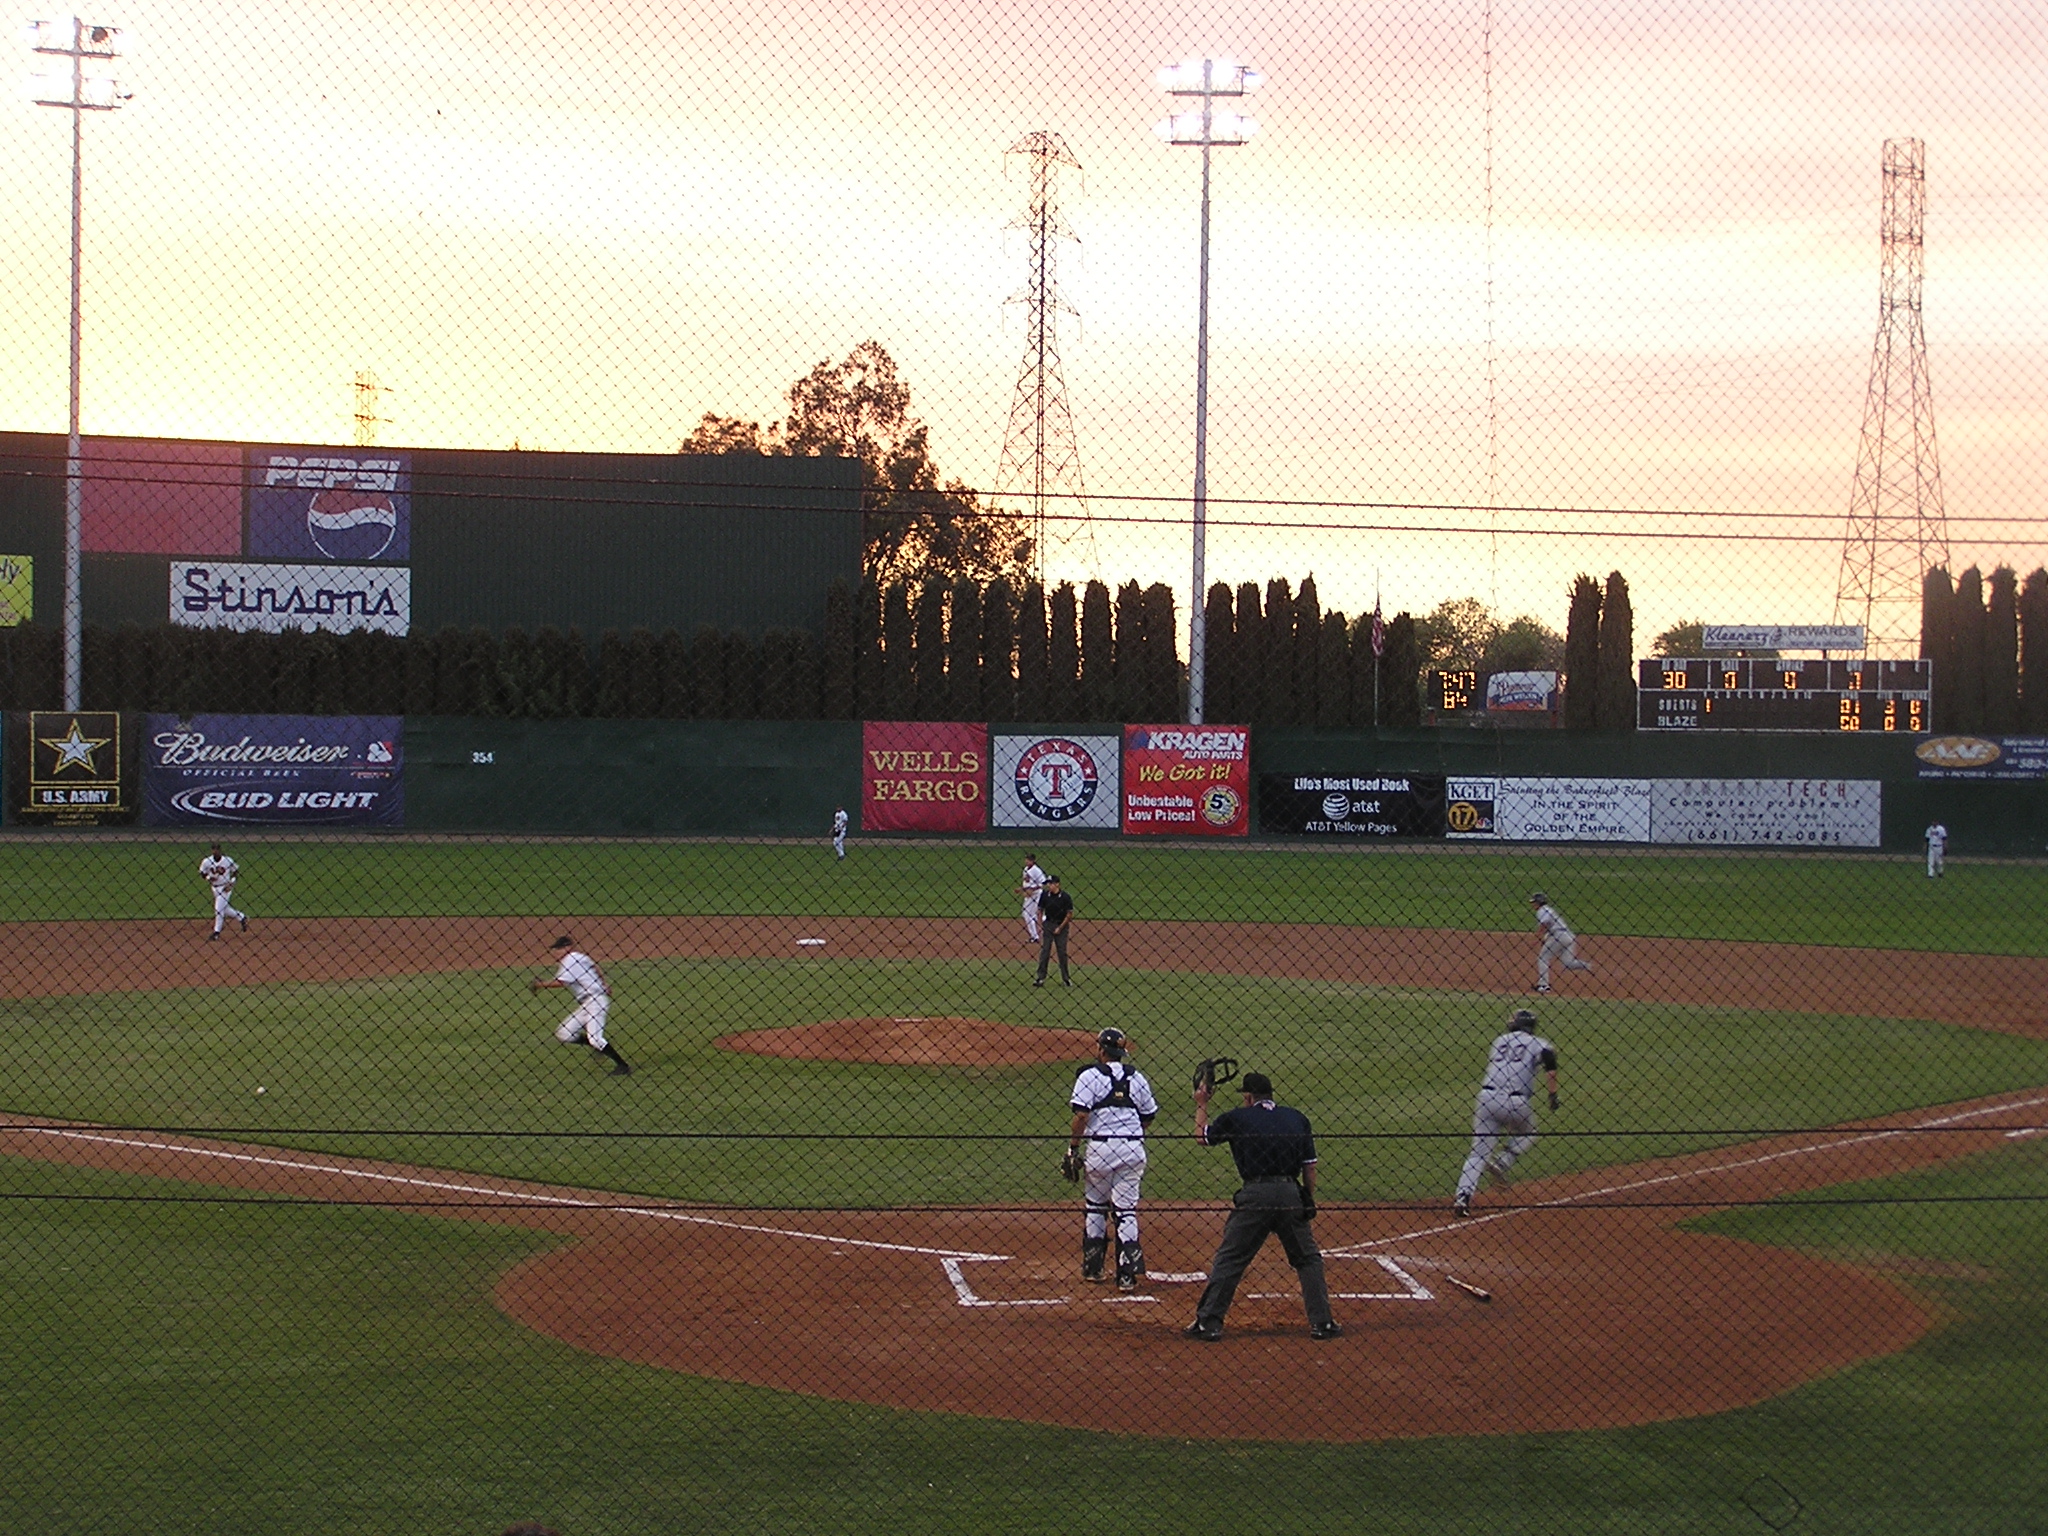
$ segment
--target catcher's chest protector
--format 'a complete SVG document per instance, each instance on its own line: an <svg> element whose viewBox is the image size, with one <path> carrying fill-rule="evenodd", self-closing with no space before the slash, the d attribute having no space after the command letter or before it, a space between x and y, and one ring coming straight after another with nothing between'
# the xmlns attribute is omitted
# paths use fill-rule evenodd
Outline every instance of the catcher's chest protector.
<svg viewBox="0 0 2048 1536"><path fill-rule="evenodd" d="M1105 1066L1099 1065L1094 1069L1108 1077L1111 1083L1110 1095L1094 1107L1098 1110L1112 1108L1135 1109L1131 1096L1130 1077L1128 1073L1120 1074Z"/></svg>

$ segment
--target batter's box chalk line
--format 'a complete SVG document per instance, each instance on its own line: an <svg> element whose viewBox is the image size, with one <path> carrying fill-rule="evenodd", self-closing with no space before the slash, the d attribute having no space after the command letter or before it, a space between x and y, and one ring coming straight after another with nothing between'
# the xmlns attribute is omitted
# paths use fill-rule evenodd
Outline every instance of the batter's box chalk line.
<svg viewBox="0 0 2048 1536"><path fill-rule="evenodd" d="M1007 1258L958 1256L941 1258L941 1266L961 1307L987 1309L1058 1306L1074 1303L1074 1296L992 1299L979 1296L966 1276L966 1264L1009 1262ZM1403 1266L1403 1260L1383 1255L1342 1254L1335 1257L1374 1263L1396 1282L1398 1290L1332 1291L1331 1300L1386 1301L1433 1301L1436 1294ZM1147 1275L1152 1283L1187 1284L1206 1282L1206 1271ZM1146 1294L1119 1293L1098 1298L1102 1303L1116 1305L1155 1303L1158 1298ZM1248 1292L1245 1299L1268 1300L1289 1300L1294 1293Z"/></svg>

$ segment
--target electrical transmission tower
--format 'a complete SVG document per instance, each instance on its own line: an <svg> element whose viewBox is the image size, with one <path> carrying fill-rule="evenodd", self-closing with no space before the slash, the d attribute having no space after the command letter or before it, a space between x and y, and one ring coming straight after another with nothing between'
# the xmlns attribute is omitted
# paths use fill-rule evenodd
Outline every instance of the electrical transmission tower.
<svg viewBox="0 0 2048 1536"><path fill-rule="evenodd" d="M375 446L379 427L390 423L392 419L379 415L383 395L389 392L370 371L356 371L353 382L354 404L353 416L356 447Z"/></svg>
<svg viewBox="0 0 2048 1536"><path fill-rule="evenodd" d="M1921 581L1929 567L1948 565L1949 553L1922 314L1923 242L1926 184L1923 140L1894 138L1883 143L1882 275L1880 309L1836 601L1836 622L1865 624L1871 654L1895 656L1919 655Z"/></svg>
<svg viewBox="0 0 2048 1536"><path fill-rule="evenodd" d="M1040 131L1027 134L1004 153L1028 157L1030 168L1030 202L1026 213L1007 227L1025 230L1029 242L1030 270L1027 286L1007 302L1027 306L1027 333L1024 360L1019 373L996 478L997 496L1022 498L1028 503L1037 575L1045 579L1049 545L1057 545L1063 564L1075 557L1092 572L1096 558L1077 441L1057 340L1057 313L1077 313L1060 299L1056 271L1056 241L1077 239L1060 214L1057 192L1058 167L1081 168L1058 134Z"/></svg>

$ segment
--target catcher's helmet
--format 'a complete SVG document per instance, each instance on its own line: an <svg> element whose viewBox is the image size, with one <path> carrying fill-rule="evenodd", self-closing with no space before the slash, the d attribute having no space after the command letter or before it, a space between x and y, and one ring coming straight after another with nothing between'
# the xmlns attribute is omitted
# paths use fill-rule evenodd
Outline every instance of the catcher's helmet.
<svg viewBox="0 0 2048 1536"><path fill-rule="evenodd" d="M1526 1030L1533 1031L1538 1022L1536 1014L1532 1010L1526 1009L1518 1009L1511 1015L1510 1022L1512 1028L1519 1030Z"/></svg>
<svg viewBox="0 0 2048 1536"><path fill-rule="evenodd" d="M1101 1030L1097 1037L1099 1049L1112 1060L1122 1060L1127 1048L1127 1038L1121 1030L1112 1027Z"/></svg>

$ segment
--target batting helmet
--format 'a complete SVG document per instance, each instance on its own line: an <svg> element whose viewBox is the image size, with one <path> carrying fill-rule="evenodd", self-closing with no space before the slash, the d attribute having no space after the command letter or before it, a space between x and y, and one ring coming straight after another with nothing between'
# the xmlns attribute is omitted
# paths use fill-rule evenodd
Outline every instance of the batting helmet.
<svg viewBox="0 0 2048 1536"><path fill-rule="evenodd" d="M1510 1019L1511 1027L1518 1030L1526 1030L1533 1031L1538 1022L1536 1014L1532 1010L1526 1009L1518 1009L1513 1012Z"/></svg>
<svg viewBox="0 0 2048 1536"><path fill-rule="evenodd" d="M1101 1030L1097 1036L1099 1050L1113 1061L1123 1059L1127 1049L1127 1038L1121 1030L1112 1027Z"/></svg>

